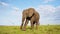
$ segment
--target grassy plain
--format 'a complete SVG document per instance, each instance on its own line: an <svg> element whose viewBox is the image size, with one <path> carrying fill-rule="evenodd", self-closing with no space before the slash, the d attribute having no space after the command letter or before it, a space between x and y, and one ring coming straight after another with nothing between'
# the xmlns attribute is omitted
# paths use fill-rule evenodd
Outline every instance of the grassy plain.
<svg viewBox="0 0 60 34"><path fill-rule="evenodd" d="M43 25L39 26L39 28L37 31L35 28L32 30L31 31L30 27L27 27L26 31L24 31L20 30L20 26L0 26L0 34L60 34L60 25Z"/></svg>

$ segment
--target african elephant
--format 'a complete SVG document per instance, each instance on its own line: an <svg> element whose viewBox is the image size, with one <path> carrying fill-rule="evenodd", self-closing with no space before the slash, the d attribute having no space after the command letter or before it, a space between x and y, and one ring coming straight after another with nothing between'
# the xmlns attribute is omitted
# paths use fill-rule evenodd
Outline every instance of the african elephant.
<svg viewBox="0 0 60 34"><path fill-rule="evenodd" d="M37 11L36 12L34 8L31 8L23 10L22 17L22 21L21 28L22 30L22 26L24 31L25 29L26 31L26 26L28 23L29 20L31 23L31 27L33 30L35 22L36 24L36 28L38 28L39 21L39 17L40 17L38 12ZM24 24L24 20L26 19L25 24ZM23 27L23 23L24 25L24 27Z"/></svg>

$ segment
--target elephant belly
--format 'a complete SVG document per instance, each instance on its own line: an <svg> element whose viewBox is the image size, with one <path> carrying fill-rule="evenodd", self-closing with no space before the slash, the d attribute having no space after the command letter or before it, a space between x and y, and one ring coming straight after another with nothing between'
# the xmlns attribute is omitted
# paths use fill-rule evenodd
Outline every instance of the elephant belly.
<svg viewBox="0 0 60 34"><path fill-rule="evenodd" d="M31 17L28 17L25 19L30 20L31 20Z"/></svg>

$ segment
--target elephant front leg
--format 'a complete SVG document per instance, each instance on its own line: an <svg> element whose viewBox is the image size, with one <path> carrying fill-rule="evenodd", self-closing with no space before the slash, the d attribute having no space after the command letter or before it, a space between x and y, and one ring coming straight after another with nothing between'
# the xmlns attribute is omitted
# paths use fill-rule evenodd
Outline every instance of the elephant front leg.
<svg viewBox="0 0 60 34"><path fill-rule="evenodd" d="M26 20L24 26L23 30L25 31L26 29L27 23L28 25L28 20Z"/></svg>
<svg viewBox="0 0 60 34"><path fill-rule="evenodd" d="M22 18L22 23L20 29L22 29L24 22L25 18Z"/></svg>

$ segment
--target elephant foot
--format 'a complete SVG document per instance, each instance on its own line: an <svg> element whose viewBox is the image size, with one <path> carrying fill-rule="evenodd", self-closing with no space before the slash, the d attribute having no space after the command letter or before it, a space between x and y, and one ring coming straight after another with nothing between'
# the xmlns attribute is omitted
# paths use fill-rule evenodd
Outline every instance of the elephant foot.
<svg viewBox="0 0 60 34"><path fill-rule="evenodd" d="M22 29L22 27L19 28Z"/></svg>
<svg viewBox="0 0 60 34"><path fill-rule="evenodd" d="M19 28L21 29L19 30L26 31L26 29Z"/></svg>
<svg viewBox="0 0 60 34"><path fill-rule="evenodd" d="M21 29L24 31L26 31L26 28Z"/></svg>
<svg viewBox="0 0 60 34"><path fill-rule="evenodd" d="M39 30L37 27L36 30Z"/></svg>
<svg viewBox="0 0 60 34"><path fill-rule="evenodd" d="M21 29L24 31L26 31L26 29Z"/></svg>

